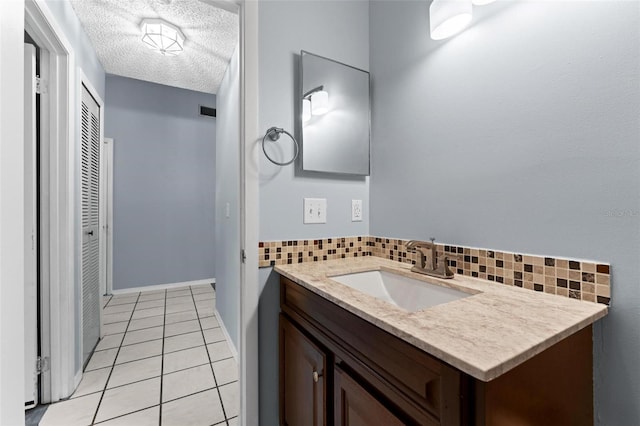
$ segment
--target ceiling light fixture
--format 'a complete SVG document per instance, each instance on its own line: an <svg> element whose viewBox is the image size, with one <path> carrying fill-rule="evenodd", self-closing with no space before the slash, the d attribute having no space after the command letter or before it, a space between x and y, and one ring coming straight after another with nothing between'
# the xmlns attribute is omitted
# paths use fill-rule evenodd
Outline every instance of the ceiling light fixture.
<svg viewBox="0 0 640 426"><path fill-rule="evenodd" d="M434 0L429 8L430 18L430 34L432 39L437 40L441 40L453 36L461 31L471 22L472 16L472 4L471 0Z"/></svg>
<svg viewBox="0 0 640 426"><path fill-rule="evenodd" d="M497 0L472 0L473 5L479 6L486 5L492 3Z"/></svg>
<svg viewBox="0 0 640 426"><path fill-rule="evenodd" d="M142 42L148 47L165 56L176 56L182 52L185 40L184 35L178 27L161 19L144 19L141 24L141 29L143 33Z"/></svg>

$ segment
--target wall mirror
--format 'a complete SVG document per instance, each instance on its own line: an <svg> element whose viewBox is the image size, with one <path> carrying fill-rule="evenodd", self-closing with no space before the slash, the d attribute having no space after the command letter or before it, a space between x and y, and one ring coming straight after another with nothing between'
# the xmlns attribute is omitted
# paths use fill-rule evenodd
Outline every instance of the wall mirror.
<svg viewBox="0 0 640 426"><path fill-rule="evenodd" d="M314 171L368 176L370 172L370 77L368 72L302 50L301 55L301 91L300 95L301 109L302 169L306 171Z"/></svg>

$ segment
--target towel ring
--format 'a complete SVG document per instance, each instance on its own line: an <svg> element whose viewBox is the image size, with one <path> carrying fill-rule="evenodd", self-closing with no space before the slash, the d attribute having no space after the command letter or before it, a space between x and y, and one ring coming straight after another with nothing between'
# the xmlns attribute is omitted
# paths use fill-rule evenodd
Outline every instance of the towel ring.
<svg viewBox="0 0 640 426"><path fill-rule="evenodd" d="M267 130L262 140L262 149L264 153L268 160L274 164L281 166L285 166L290 164L294 162L298 156L299 151L299 147L298 143L293 135L287 131L282 128L272 127ZM290 137L294 144L294 154L293 158L289 161L285 162L280 162L276 161L269 156L265 148L265 142L267 137L273 142L278 141L283 133Z"/></svg>

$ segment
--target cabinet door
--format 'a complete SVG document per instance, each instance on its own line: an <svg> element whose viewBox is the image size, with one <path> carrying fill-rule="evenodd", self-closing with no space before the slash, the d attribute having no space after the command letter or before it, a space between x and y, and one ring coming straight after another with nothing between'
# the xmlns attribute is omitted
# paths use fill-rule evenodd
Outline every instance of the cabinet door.
<svg viewBox="0 0 640 426"><path fill-rule="evenodd" d="M326 354L285 317L281 314L280 319L280 421L282 425L295 426L321 426L326 425L326 382L324 374L326 369Z"/></svg>
<svg viewBox="0 0 640 426"><path fill-rule="evenodd" d="M334 366L334 392L335 426L364 426L381 425L390 426L402 425L406 424L397 417L363 387L338 366Z"/></svg>

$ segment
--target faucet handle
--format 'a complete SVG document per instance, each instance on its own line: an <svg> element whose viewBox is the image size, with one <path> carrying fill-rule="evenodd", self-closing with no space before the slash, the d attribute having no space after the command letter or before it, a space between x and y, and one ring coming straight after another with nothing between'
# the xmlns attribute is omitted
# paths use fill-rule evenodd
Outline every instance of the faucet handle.
<svg viewBox="0 0 640 426"><path fill-rule="evenodd" d="M435 242L435 238L433 237L431 237L429 238L432 244L436 243Z"/></svg>

